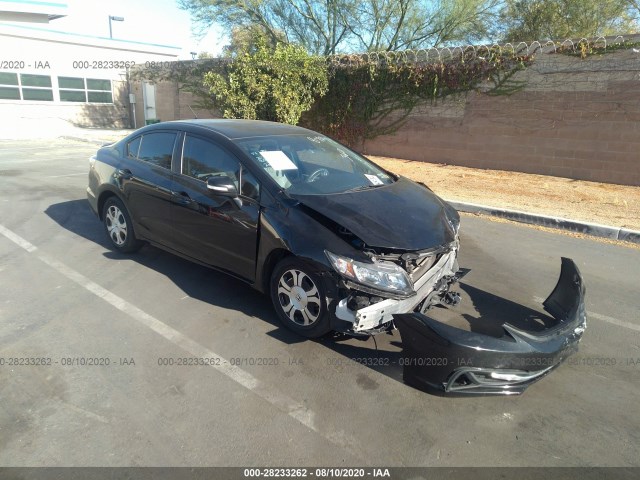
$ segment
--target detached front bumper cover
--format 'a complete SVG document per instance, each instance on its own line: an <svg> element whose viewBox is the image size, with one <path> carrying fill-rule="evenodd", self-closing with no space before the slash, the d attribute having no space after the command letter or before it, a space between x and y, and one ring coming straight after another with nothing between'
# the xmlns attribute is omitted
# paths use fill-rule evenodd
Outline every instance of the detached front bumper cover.
<svg viewBox="0 0 640 480"><path fill-rule="evenodd" d="M500 338L459 329L434 320L421 313L396 314L392 317L402 337L404 366L403 377L405 382L419 389L446 394L496 394L503 395L520 394L531 384L546 375L577 349L578 343L586 327L586 315L584 303L585 287L578 268L571 259L562 258L561 272L557 285L543 304L546 311L557 321L552 327L536 332L519 329L507 323L503 325L503 334Z"/></svg>

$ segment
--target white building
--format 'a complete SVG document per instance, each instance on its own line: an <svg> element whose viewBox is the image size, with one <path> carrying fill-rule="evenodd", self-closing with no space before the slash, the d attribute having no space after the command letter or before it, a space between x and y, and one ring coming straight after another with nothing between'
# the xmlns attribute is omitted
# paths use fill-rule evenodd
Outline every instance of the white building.
<svg viewBox="0 0 640 480"><path fill-rule="evenodd" d="M133 127L131 90L126 71L134 65L175 60L182 50L178 47L122 40L63 32L42 24L66 15L66 4L26 0L0 1L0 128L14 128L33 119L49 119L52 125L68 122L80 126L111 127L122 128ZM148 119L154 116L153 108L143 116ZM155 105L155 99L150 97L144 104ZM154 89L147 89L151 95Z"/></svg>

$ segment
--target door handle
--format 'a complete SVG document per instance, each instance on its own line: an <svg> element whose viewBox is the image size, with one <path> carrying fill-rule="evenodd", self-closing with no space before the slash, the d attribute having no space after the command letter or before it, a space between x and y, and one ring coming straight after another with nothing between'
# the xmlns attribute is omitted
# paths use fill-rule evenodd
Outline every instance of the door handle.
<svg viewBox="0 0 640 480"><path fill-rule="evenodd" d="M129 180L134 177L133 176L132 172L128 169L117 169L114 176L119 179Z"/></svg>

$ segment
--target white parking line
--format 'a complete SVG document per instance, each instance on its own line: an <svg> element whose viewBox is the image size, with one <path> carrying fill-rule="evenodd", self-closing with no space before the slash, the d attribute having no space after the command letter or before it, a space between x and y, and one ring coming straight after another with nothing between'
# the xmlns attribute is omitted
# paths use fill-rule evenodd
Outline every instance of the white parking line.
<svg viewBox="0 0 640 480"><path fill-rule="evenodd" d="M4 148L6 152L26 151L37 150L47 150L51 147L45 147L41 146L35 147L13 147L5 145L4 144Z"/></svg>
<svg viewBox="0 0 640 480"><path fill-rule="evenodd" d="M30 253L38 249L37 247L5 227L0 224L0 233L13 242Z"/></svg>
<svg viewBox="0 0 640 480"><path fill-rule="evenodd" d="M587 320L592 318L618 326L636 331L640 331L640 325L634 324L630 322L619 320L618 319L601 314L587 311ZM535 296L537 297L533 297L534 301L538 303L543 303L545 299Z"/></svg>
<svg viewBox="0 0 640 480"><path fill-rule="evenodd" d="M342 431L336 432L321 432L315 422L315 413L306 407L275 388L266 384L244 370L233 365L226 359L196 342L183 334L94 282L63 263L43 253L39 253L36 257L66 277L148 328L196 357L215 359L213 367L230 379L252 392L313 431L320 434L327 440L357 456L363 455L354 448L358 441ZM22 248L31 253L37 250L35 246L10 230L0 224L0 233Z"/></svg>
<svg viewBox="0 0 640 480"><path fill-rule="evenodd" d="M88 172L80 172L78 173L67 174L59 175L54 175L48 177L50 178L56 178L67 177L84 175L88 175Z"/></svg>
<svg viewBox="0 0 640 480"><path fill-rule="evenodd" d="M79 413L102 423L108 424L110 422L106 418L95 413L76 406L70 403L61 400L61 404L65 407L72 410L77 413Z"/></svg>
<svg viewBox="0 0 640 480"><path fill-rule="evenodd" d="M619 320L615 318L600 314L599 313L587 312L588 317L594 318L601 321L626 328L637 331L640 331L640 326L629 322Z"/></svg>
<svg viewBox="0 0 640 480"><path fill-rule="evenodd" d="M63 160L61 157L60 159L53 157L42 158L22 159L8 159L0 157L0 162L1 160L3 166L10 166L14 164L23 165L23 164L42 163L51 163L55 160Z"/></svg>

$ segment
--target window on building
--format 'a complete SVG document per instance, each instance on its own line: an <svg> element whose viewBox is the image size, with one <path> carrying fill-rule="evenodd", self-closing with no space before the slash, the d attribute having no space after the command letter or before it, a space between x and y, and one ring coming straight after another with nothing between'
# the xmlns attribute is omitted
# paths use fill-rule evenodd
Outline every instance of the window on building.
<svg viewBox="0 0 640 480"><path fill-rule="evenodd" d="M53 92L52 88L51 77L47 75L25 74L20 74L20 81L22 89L22 100L49 101L53 101Z"/></svg>
<svg viewBox="0 0 640 480"><path fill-rule="evenodd" d="M20 100L21 98L19 86L17 73L5 72L0 72L0 99L13 100Z"/></svg>
<svg viewBox="0 0 640 480"><path fill-rule="evenodd" d="M64 102L78 102L101 103L113 103L113 100L110 80L100 79L95 79L76 77L58 77L58 81L60 100Z"/></svg>
<svg viewBox="0 0 640 480"><path fill-rule="evenodd" d="M111 85L111 81L109 80L92 79L86 78L88 102L93 103L113 103Z"/></svg>
<svg viewBox="0 0 640 480"><path fill-rule="evenodd" d="M52 77L48 75L31 74L10 72L0 72L0 100L20 100L43 101L53 101L55 83L52 83ZM57 85L60 102L97 103L113 103L113 98L111 80L77 77L57 76Z"/></svg>
<svg viewBox="0 0 640 480"><path fill-rule="evenodd" d="M0 99L13 100L20 100L20 92L18 88L13 88L0 85Z"/></svg>
<svg viewBox="0 0 640 480"><path fill-rule="evenodd" d="M0 99L9 100L24 100L53 101L53 93L51 81L51 77L46 75L25 74L21 74L10 72L0 72Z"/></svg>
<svg viewBox="0 0 640 480"><path fill-rule="evenodd" d="M86 102L86 96L85 79L77 77L58 77L58 81L60 100L66 102Z"/></svg>

